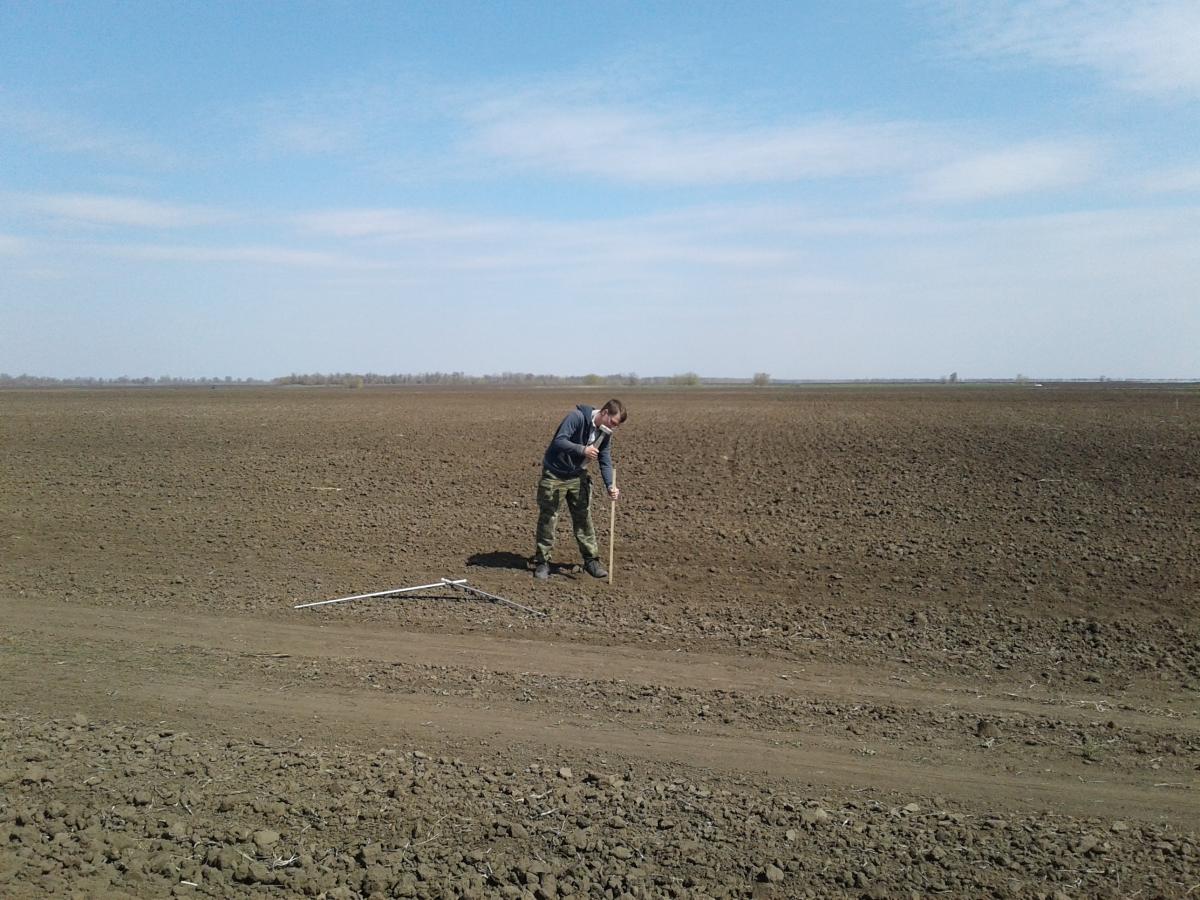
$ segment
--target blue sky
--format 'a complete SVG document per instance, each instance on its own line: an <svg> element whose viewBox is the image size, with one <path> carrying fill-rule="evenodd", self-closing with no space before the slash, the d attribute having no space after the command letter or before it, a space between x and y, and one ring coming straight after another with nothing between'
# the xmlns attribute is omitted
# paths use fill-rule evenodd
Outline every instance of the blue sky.
<svg viewBox="0 0 1200 900"><path fill-rule="evenodd" d="M3 3L0 14L0 371L55 376L273 376L296 372L634 373L794 378L939 377L1200 377L1200 3L1182 2L711 2Z"/></svg>

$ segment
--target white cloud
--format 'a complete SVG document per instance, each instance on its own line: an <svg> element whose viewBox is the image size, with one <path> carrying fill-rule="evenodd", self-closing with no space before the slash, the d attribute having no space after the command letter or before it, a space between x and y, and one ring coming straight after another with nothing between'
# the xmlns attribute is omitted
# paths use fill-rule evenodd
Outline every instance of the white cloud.
<svg viewBox="0 0 1200 900"><path fill-rule="evenodd" d="M1097 155L1093 149L1084 145L1046 142L1031 142L959 158L918 177L914 194L921 199L949 202L966 202L1057 190L1086 182L1097 171Z"/></svg>
<svg viewBox="0 0 1200 900"><path fill-rule="evenodd" d="M104 245L92 247L94 251L102 255L112 255L145 260L194 263L222 263L253 264L295 268L326 269L379 269L380 264L332 252L299 249L283 246L214 246L182 245Z"/></svg>
<svg viewBox="0 0 1200 900"><path fill-rule="evenodd" d="M834 119L771 126L705 121L612 105L574 106L529 98L483 104L469 116L476 130L468 145L475 151L545 172L590 176L623 182L674 185L780 182L884 173L902 169L922 158L936 142L926 130L907 123L863 123Z"/></svg>
<svg viewBox="0 0 1200 900"><path fill-rule="evenodd" d="M114 226L159 229L177 229L211 224L227 219L228 215L209 208L171 204L129 197L89 194L40 194L14 198L16 205L45 216L78 224L96 226Z"/></svg>
<svg viewBox="0 0 1200 900"><path fill-rule="evenodd" d="M24 238L16 236L0 233L0 255L17 255L26 253L30 246L28 241Z"/></svg>
<svg viewBox="0 0 1200 900"><path fill-rule="evenodd" d="M1188 166L1181 166L1152 173L1143 179L1142 185L1145 190L1154 193L1200 193L1200 163Z"/></svg>
<svg viewBox="0 0 1200 900"><path fill-rule="evenodd" d="M597 274L630 268L643 269L683 264L708 268L770 266L791 258L796 225L795 216L779 210L701 208L612 219L581 219L565 220L479 216L450 216L428 211L385 208L317 211L295 216L291 221L305 235L332 238L361 253L409 271L443 272L472 270L564 272L573 268ZM842 224L811 223L809 228L846 227Z"/></svg>
<svg viewBox="0 0 1200 900"><path fill-rule="evenodd" d="M304 155L325 155L341 152L354 146L359 138L355 129L344 124L294 121L275 123L272 133L263 135L263 143L269 142Z"/></svg>
<svg viewBox="0 0 1200 900"><path fill-rule="evenodd" d="M230 114L239 127L249 130L255 152L270 157L295 154L303 157L344 156L361 164L368 158L386 159L422 142L427 132L441 127L455 116L460 104L444 86L433 84L415 73L401 70L343 77L308 85L294 91L264 97Z"/></svg>
<svg viewBox="0 0 1200 900"><path fill-rule="evenodd" d="M154 141L135 134L110 128L86 117L43 108L0 89L0 131L15 135L47 151L132 163L162 169L176 167L180 161L179 153Z"/></svg>
<svg viewBox="0 0 1200 900"><path fill-rule="evenodd" d="M1133 4L1107 0L992 0L969 4L939 3L955 30L961 50L979 55L1016 57L1054 65L1094 70L1126 90L1166 96L1200 97L1200 4L1193 0L1151 0Z"/></svg>
<svg viewBox="0 0 1200 900"><path fill-rule="evenodd" d="M271 157L280 155L321 156L338 155L360 151L364 139L363 117L350 107L333 106L329 109L293 110L275 109L262 111L253 125L255 135L254 144L258 152Z"/></svg>
<svg viewBox="0 0 1200 900"><path fill-rule="evenodd" d="M746 120L741 111L684 108L663 102L635 78L605 72L603 77L566 76L531 87L517 83L456 88L428 84L411 74L331 84L264 100L238 114L242 124L254 130L256 149L263 154L340 155L348 165L386 175L389 180L408 180L422 176L474 180L494 173L497 163L550 175L583 176L627 183L673 185L770 183L896 172L928 157L943 140L934 127L908 122L828 117L779 122Z"/></svg>
<svg viewBox="0 0 1200 900"><path fill-rule="evenodd" d="M426 210L390 209L348 209L313 212L296 216L293 221L301 230L313 234L339 238L391 241L458 241L502 236L511 233L518 223L506 220L475 217L453 216Z"/></svg>
<svg viewBox="0 0 1200 900"><path fill-rule="evenodd" d="M132 294L153 306L167 282L185 286L177 306L208 317L211 303L224 303L225 320L273 295L308 311L295 320L297 334L339 335L351 345L387 353L385 335L414 332L413 315L432 328L470 317L462 349L482 372L519 368L572 372L570 359L545 357L514 363L521 322L551 313L583 328L598 303L630 328L613 368L648 372L725 370L741 354L752 354L745 366L791 376L937 375L956 369L976 374L1195 376L1193 336L1200 323L1192 297L1200 272L1200 208L1130 209L1007 218L926 212L875 219L782 204L732 207L714 205L642 216L570 221L446 216L400 209L312 211L306 215L260 223L277 234L251 246L228 240L167 246L42 241L37 259L63 265L85 314ZM340 227L279 238L306 217L318 224L327 216ZM669 363L654 344L664 332L685 334L669 348ZM411 366L437 368L436 357L405 356ZM396 364L386 355L362 366L387 372ZM484 236L428 239L442 224L455 234ZM37 295L32 273L23 271L23 292ZM346 327L346 310L372 327ZM284 372L293 364L276 360L267 365ZM280 322L274 307L263 321Z"/></svg>

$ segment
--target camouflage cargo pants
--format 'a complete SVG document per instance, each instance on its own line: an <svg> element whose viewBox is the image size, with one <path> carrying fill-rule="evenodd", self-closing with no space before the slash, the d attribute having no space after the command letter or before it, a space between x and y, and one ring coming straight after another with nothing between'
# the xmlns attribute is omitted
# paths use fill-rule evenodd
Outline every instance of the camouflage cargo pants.
<svg viewBox="0 0 1200 900"><path fill-rule="evenodd" d="M550 561L559 509L564 498L571 515L575 537L584 561L599 557L599 549L590 513L591 480L587 473L572 479L560 479L544 471L538 483L537 498L539 513L536 533L535 564Z"/></svg>

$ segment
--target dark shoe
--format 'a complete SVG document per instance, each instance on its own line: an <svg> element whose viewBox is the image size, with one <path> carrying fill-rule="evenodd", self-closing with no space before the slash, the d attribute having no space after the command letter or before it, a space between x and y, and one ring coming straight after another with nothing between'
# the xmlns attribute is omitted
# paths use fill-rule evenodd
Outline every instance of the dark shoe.
<svg viewBox="0 0 1200 900"><path fill-rule="evenodd" d="M604 578L608 576L608 572L597 558L593 558L586 561L584 568L587 573L593 577L598 578Z"/></svg>
<svg viewBox="0 0 1200 900"><path fill-rule="evenodd" d="M539 580L548 580L550 573L549 563L545 562L542 562L537 564L534 570L533 577Z"/></svg>

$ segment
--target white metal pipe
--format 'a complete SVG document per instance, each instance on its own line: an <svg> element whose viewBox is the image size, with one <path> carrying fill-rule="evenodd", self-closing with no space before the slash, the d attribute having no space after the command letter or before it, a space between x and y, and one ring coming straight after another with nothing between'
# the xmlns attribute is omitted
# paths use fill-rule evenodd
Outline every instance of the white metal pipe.
<svg viewBox="0 0 1200 900"><path fill-rule="evenodd" d="M471 586L467 584L465 579L453 581L444 578L442 583L456 587L483 597L495 602L503 603L521 610L538 616L545 617L545 613L541 612Z"/></svg>
<svg viewBox="0 0 1200 900"><path fill-rule="evenodd" d="M452 585L458 585L465 584L466 579L455 580L443 579L439 582L424 585L380 591L308 603L292 607L298 609L375 597L398 594L443 586L447 584Z"/></svg>

